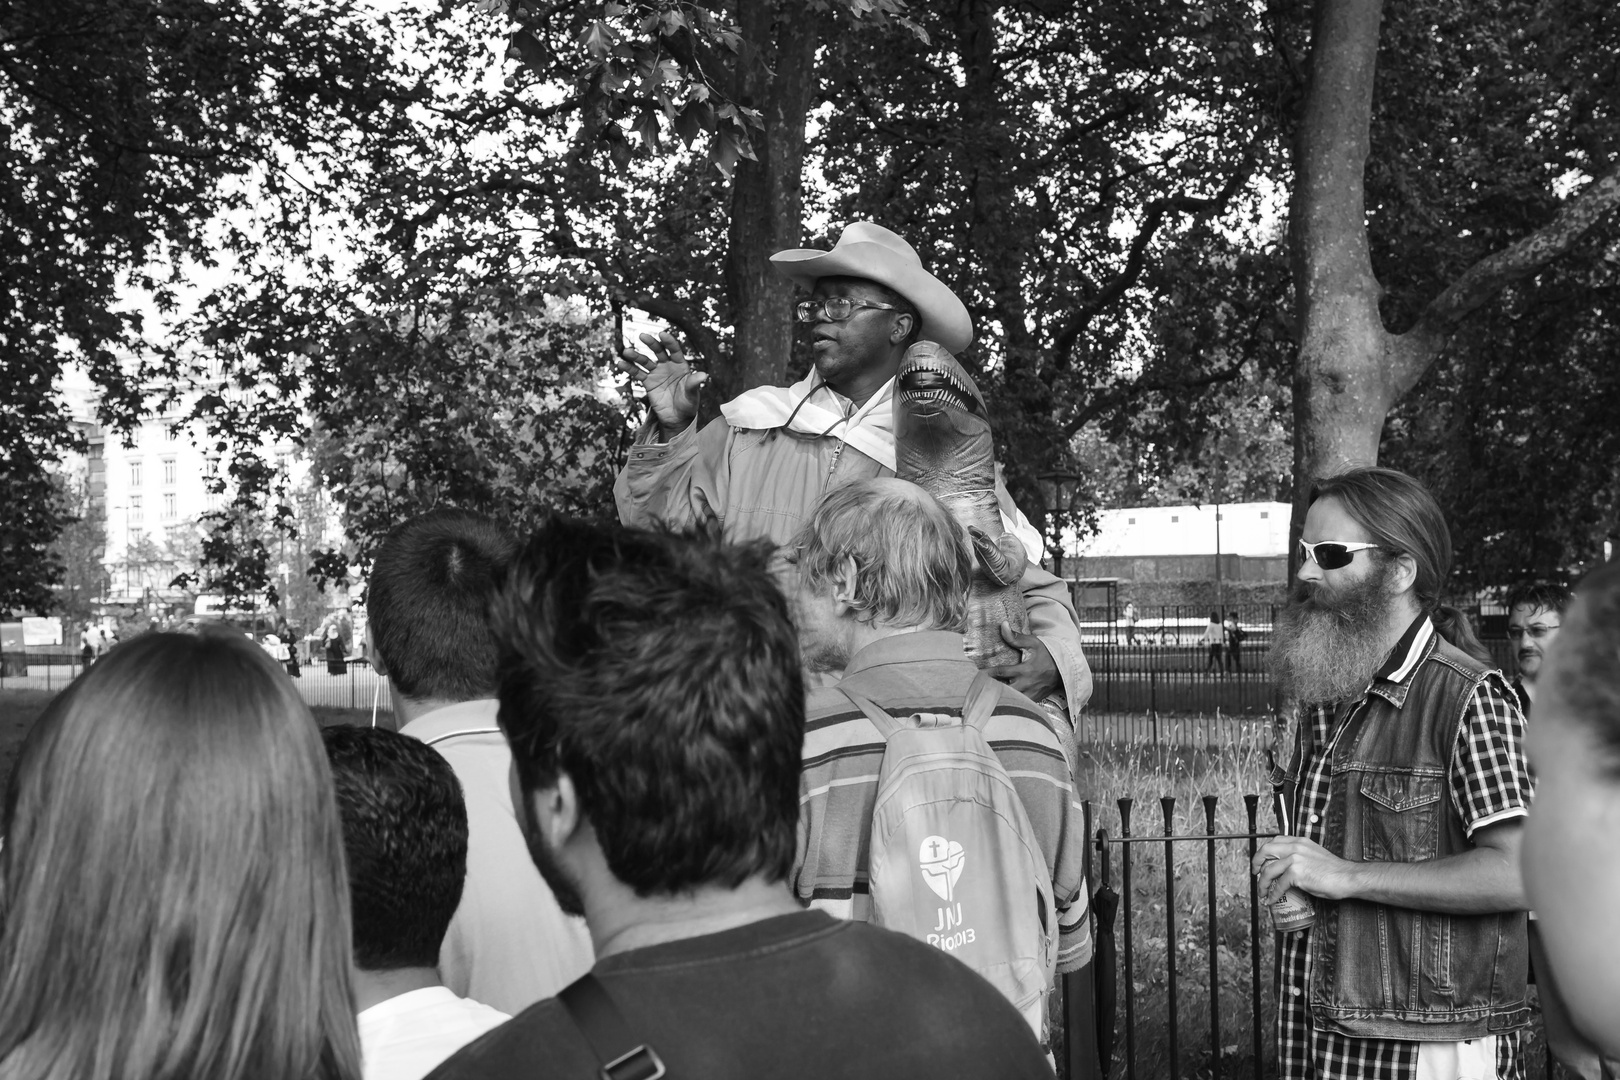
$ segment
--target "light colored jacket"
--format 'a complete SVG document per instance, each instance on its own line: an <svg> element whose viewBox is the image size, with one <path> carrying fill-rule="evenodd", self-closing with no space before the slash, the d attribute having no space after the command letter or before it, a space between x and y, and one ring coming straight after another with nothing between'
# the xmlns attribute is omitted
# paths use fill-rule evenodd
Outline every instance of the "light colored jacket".
<svg viewBox="0 0 1620 1080"><path fill-rule="evenodd" d="M626 465L617 478L614 491L622 524L643 527L661 523L681 529L708 520L719 520L728 540L768 539L780 549L790 543L826 491L852 480L893 476L894 471L834 436L804 434L785 428L738 428L720 417L699 430L695 423L667 443L655 443L656 425L648 424L637 433ZM1030 631L1047 647L1060 673L1071 718L1086 704L1092 691L1092 677L1082 650L1077 622L1067 584L1032 562L1027 564L1020 584L1028 610ZM995 491L1005 517L1023 519L999 480Z"/></svg>

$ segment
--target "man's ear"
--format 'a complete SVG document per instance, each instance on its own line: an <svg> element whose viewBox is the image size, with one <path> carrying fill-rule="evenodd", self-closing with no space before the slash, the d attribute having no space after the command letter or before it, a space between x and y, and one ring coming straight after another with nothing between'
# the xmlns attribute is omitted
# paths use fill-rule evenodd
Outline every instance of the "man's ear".
<svg viewBox="0 0 1620 1080"><path fill-rule="evenodd" d="M899 312L896 318L895 326L890 335L891 342L897 344L904 341L911 334L915 321L914 317L908 312Z"/></svg>
<svg viewBox="0 0 1620 1080"><path fill-rule="evenodd" d="M1390 581L1390 588L1393 595L1399 595L1408 591L1414 587L1417 574L1417 567L1414 557L1407 553L1402 553L1394 557L1393 563L1394 568Z"/></svg>
<svg viewBox="0 0 1620 1080"><path fill-rule="evenodd" d="M533 822L553 850L562 848L581 828L583 820L576 787L568 773L559 772L554 783L536 790L528 795L533 812Z"/></svg>
<svg viewBox="0 0 1620 1080"><path fill-rule="evenodd" d="M846 554L838 563L832 572L833 600L844 608L852 608L858 594L859 578L858 564L852 555Z"/></svg>

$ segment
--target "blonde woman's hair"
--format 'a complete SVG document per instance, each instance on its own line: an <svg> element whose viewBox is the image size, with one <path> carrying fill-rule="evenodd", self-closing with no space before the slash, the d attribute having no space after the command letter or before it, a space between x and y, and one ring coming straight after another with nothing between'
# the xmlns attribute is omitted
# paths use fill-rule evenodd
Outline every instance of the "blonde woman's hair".
<svg viewBox="0 0 1620 1080"><path fill-rule="evenodd" d="M359 1052L349 985L350 927L341 831L328 767L316 724L287 676L264 650L227 628L194 633L151 633L118 645L51 703L28 736L7 793L0 853L0 1075L7 1080L359 1080Z"/></svg>

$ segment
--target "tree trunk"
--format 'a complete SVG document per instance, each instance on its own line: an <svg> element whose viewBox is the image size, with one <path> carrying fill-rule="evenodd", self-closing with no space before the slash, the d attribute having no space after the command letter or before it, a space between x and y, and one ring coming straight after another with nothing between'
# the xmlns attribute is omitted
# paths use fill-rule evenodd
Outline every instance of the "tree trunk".
<svg viewBox="0 0 1620 1080"><path fill-rule="evenodd" d="M1300 343L1293 388L1295 423L1295 493L1291 538L1299 537L1312 479L1354 464L1375 464L1384 418L1390 403L1382 361L1388 337L1377 310L1381 290L1372 272L1365 222L1364 171L1369 149L1371 111L1382 0L1318 0L1314 7L1309 78L1295 159L1295 184L1291 202L1290 242Z"/></svg>
<svg viewBox="0 0 1620 1080"><path fill-rule="evenodd" d="M1579 194L1565 200L1554 219L1504 249L1488 255L1462 273L1427 305L1410 331L1397 336L1386 331L1377 309L1381 290L1372 273L1365 219L1364 186L1382 0L1316 0L1313 16L1310 72L1295 159L1295 184L1291 202L1290 245L1300 343L1294 379L1295 451L1291 541L1301 535L1312 479L1355 465L1375 464L1387 411L1421 379L1463 319L1513 282L1526 277L1568 251L1595 224L1620 206L1620 168L1595 177ZM1290 547L1290 569L1297 569L1298 549Z"/></svg>
<svg viewBox="0 0 1620 1080"><path fill-rule="evenodd" d="M768 259L776 251L801 246L802 176L806 137L806 118L816 87L817 21L809 6L794 0L753 0L738 5L738 20L743 37L757 53L740 64L738 101L762 112L763 130L754 133L752 144L758 161L740 160L734 173L725 275L734 328L734 344L728 370L716 370L718 393L707 395L717 403L744 389L783 382L792 346L794 285L772 269Z"/></svg>
<svg viewBox="0 0 1620 1080"><path fill-rule="evenodd" d="M979 288L985 304L975 324L986 315L994 319L1002 331L1005 371L1033 367L1039 350L1028 324L1022 277L1025 253L1019 243L1024 233L1012 219L1018 213L1012 172L1018 158L1005 102L1004 73L999 63L996 19L1000 0L963 0L955 13L963 78L960 105L962 143L958 156L967 175L967 193L971 200L967 225L967 247L979 267ZM975 325L975 338L986 336L987 326ZM975 297L963 296L964 301L973 306Z"/></svg>

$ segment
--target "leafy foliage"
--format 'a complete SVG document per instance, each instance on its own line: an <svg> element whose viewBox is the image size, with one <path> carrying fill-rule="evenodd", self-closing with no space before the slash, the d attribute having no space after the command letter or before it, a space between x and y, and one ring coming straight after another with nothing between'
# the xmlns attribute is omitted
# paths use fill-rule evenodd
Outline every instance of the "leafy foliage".
<svg viewBox="0 0 1620 1080"><path fill-rule="evenodd" d="M331 351L337 377L318 405L323 424L311 447L317 477L335 499L358 546L351 553L329 548L315 555L318 576L335 578L352 563L369 564L371 549L392 526L433 507L450 505L481 511L526 530L550 512L599 515L611 506L611 486L627 431L624 416L594 396L606 349L606 331L574 304L519 297L472 297L382 318L357 319Z"/></svg>
<svg viewBox="0 0 1620 1080"><path fill-rule="evenodd" d="M57 572L46 550L57 525L46 474L63 450L83 445L53 395L65 365L83 364L102 393L102 419L126 431L148 407L154 388L140 361L148 354L151 316L173 313L192 273L223 259L310 262L309 240L321 216L341 206L342 181L361 167L352 149L367 140L385 141L405 116L398 104L411 94L385 44L374 37L364 4L347 0L317 6L223 0L65 0L54 4L9 4L0 18L0 121L9 131L0 163L0 293L0 347L5 357L0 389L0 470L11 522L3 569L7 604L33 606Z"/></svg>
<svg viewBox="0 0 1620 1080"><path fill-rule="evenodd" d="M1238 258L1220 236L1257 229L1265 198L1254 179L1277 166L1279 149L1272 105L1288 88L1272 53L1273 15L1244 3L1216 3L1181 9L987 3L936 9L923 21L932 49L902 49L876 35L841 38L831 50L823 87L830 107L815 150L832 190L825 205L833 221L875 217L909 237L932 270L966 300L978 335L973 351L996 414L1010 484L1021 503L1041 506L1036 476L1051 469L1087 470L1068 441L1098 422L1117 436L1144 410L1156 412L1155 435L1194 457L1201 427L1222 400L1206 388L1235 379L1261 359L1245 338L1287 336L1260 298L1219 275L1185 272L1217 249L1231 263ZM1192 294L1199 290L1222 293L1223 303L1201 310Z"/></svg>

